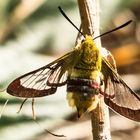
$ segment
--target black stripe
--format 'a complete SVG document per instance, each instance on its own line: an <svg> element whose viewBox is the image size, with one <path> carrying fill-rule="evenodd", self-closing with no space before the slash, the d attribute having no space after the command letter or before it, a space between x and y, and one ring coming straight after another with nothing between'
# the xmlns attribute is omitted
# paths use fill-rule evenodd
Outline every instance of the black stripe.
<svg viewBox="0 0 140 140"><path fill-rule="evenodd" d="M98 83L94 80L89 79L75 78L71 78L73 79L68 78L67 83L67 91L70 92L81 92L85 93L83 92L87 93L98 94L99 93L99 89L96 89L92 86Z"/></svg>
<svg viewBox="0 0 140 140"><path fill-rule="evenodd" d="M85 85L89 86L95 83L95 80L87 79L79 78L75 78L69 79L68 77L67 82L67 84L70 85L80 85L83 86L81 85L85 86L83 85L87 86Z"/></svg>

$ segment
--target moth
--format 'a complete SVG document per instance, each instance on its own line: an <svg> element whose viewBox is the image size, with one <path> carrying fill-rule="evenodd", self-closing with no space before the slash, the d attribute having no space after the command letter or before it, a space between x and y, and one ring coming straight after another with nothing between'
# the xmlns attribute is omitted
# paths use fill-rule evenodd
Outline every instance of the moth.
<svg viewBox="0 0 140 140"><path fill-rule="evenodd" d="M23 97L27 99L32 98L47 96L53 94L57 91L57 88L62 86L67 85L67 98L70 106L75 106L77 110L79 118L84 112L90 112L96 108L100 98L104 98L104 102L113 110L123 116L132 120L140 122L140 99L138 95L124 82L118 73L114 58L108 50L106 57L103 53L104 48L97 47L94 40L99 37L119 29L129 24L132 21L129 21L124 24L116 28L97 37L93 38L89 35L83 35L80 30L76 28L83 36L84 38L74 49L56 60L38 69L28 73L16 79L12 82L10 84L7 88L8 93L14 96ZM61 8L58 8L61 12L71 24L75 26L71 21L65 14Z"/></svg>

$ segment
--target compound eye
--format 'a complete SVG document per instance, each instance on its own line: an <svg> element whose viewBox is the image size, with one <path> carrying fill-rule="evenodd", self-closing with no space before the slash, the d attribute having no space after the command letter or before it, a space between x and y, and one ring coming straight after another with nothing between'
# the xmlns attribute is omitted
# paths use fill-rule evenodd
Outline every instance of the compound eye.
<svg viewBox="0 0 140 140"><path fill-rule="evenodd" d="M81 43L83 43L85 40L86 39L82 39Z"/></svg>

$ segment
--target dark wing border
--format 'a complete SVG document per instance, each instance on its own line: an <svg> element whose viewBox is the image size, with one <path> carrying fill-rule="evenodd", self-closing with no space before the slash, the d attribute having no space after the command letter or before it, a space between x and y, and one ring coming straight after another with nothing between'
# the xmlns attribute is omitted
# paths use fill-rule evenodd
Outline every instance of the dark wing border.
<svg viewBox="0 0 140 140"><path fill-rule="evenodd" d="M104 92L104 100L107 105L112 109L118 113L132 120L140 122L140 97L124 82L117 72L117 71L114 66L111 65L107 59L103 57L102 60L102 72L104 76L105 91Z"/></svg>
<svg viewBox="0 0 140 140"><path fill-rule="evenodd" d="M74 55L76 51L73 51L68 53L54 61L36 70L35 70L23 75L11 82L7 88L7 93L8 93L14 96L28 98L41 97L56 93L57 87L62 86L66 84L67 80L65 77L67 74L68 69L69 69L72 67L74 59L73 55ZM25 80L24 81L24 82L21 81Z"/></svg>

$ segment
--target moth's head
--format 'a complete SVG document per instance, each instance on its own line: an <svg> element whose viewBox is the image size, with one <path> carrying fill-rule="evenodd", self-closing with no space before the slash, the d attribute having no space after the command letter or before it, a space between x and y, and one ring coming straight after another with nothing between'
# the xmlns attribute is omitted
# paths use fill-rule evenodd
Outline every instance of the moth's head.
<svg viewBox="0 0 140 140"><path fill-rule="evenodd" d="M81 45L82 43L82 47L83 46L89 47L87 46L91 47L89 46L93 47L97 47L96 46L94 39L93 40L92 36L88 35L86 35L84 39L83 38Z"/></svg>

